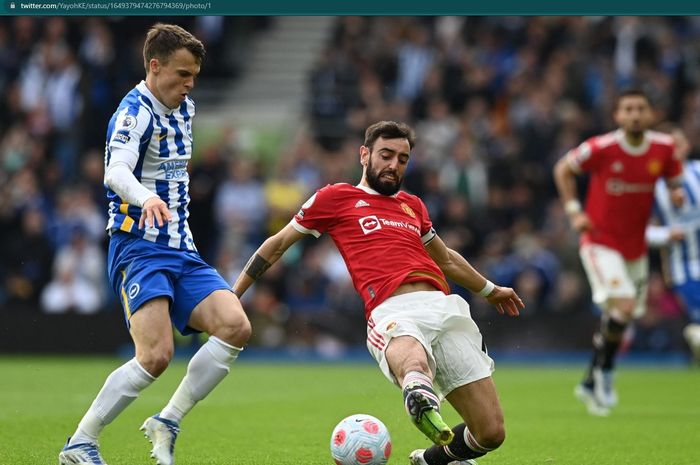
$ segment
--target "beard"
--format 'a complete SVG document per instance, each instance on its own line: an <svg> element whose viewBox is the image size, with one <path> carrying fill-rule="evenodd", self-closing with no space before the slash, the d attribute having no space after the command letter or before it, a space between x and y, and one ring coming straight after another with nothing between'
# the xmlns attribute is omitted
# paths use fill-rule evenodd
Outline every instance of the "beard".
<svg viewBox="0 0 700 465"><path fill-rule="evenodd" d="M382 173L374 171L370 156L367 167L366 179L369 187L383 195L390 196L396 194L400 189L403 179L399 177L398 173L393 173L397 179L396 181L382 180L381 177ZM389 170L385 170L384 173L390 172Z"/></svg>

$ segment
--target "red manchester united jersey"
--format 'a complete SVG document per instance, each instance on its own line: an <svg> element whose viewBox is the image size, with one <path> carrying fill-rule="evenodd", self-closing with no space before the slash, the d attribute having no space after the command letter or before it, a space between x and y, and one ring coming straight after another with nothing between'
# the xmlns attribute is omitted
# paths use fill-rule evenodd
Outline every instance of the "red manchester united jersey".
<svg viewBox="0 0 700 465"><path fill-rule="evenodd" d="M367 319L373 309L389 297L403 282L427 281L449 295L449 289L443 273L423 247L436 236L426 208L419 198L401 191L393 196L386 196L362 185L334 184L319 189L302 207L292 221L292 225L300 232L313 235L317 237L326 232L331 235L349 270L354 286L363 299Z"/></svg>
<svg viewBox="0 0 700 465"><path fill-rule="evenodd" d="M638 146L633 146L626 142L622 129L590 138L568 153L568 161L573 169L590 173L585 210L592 223L592 229L582 235L581 242L605 245L619 251L627 261L635 259L646 253L645 229L649 220L653 203L655 181L661 177L671 179L682 175L682 166L674 156L673 140L669 135L652 131L645 131L643 143Z"/></svg>

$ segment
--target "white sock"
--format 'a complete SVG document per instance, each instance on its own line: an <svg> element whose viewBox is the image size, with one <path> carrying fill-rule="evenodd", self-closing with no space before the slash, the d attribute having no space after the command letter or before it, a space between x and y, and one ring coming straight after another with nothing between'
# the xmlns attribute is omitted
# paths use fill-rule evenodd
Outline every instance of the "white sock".
<svg viewBox="0 0 700 465"><path fill-rule="evenodd" d="M228 344L214 336L210 336L208 340L197 352L192 358L188 365L187 373L167 405L160 413L160 417L179 423L182 419L193 407L199 401L206 397L214 388L228 373L232 364L242 349Z"/></svg>
<svg viewBox="0 0 700 465"><path fill-rule="evenodd" d="M139 392L149 386L155 379L139 364L137 360L133 358L110 374L107 378L101 390L80 422L76 431L71 438L70 445L88 442L96 442L99 435L105 426L111 422L138 396Z"/></svg>
<svg viewBox="0 0 700 465"><path fill-rule="evenodd" d="M416 383L419 384L423 384L432 388L432 381L430 377L426 374L421 372L415 371L410 371L405 374L402 384L402 389L405 389L408 385Z"/></svg>

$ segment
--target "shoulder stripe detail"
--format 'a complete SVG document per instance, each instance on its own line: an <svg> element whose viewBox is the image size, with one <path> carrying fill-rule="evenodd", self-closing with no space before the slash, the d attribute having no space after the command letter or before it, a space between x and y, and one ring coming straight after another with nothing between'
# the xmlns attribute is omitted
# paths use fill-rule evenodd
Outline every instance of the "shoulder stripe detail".
<svg viewBox="0 0 700 465"><path fill-rule="evenodd" d="M672 136L668 134L657 131L653 131L649 130L647 133L650 140L655 143L672 146L674 143Z"/></svg>
<svg viewBox="0 0 700 465"><path fill-rule="evenodd" d="M600 148L604 148L618 143L617 135L617 131L613 131L608 133L601 135L595 138L596 146Z"/></svg>

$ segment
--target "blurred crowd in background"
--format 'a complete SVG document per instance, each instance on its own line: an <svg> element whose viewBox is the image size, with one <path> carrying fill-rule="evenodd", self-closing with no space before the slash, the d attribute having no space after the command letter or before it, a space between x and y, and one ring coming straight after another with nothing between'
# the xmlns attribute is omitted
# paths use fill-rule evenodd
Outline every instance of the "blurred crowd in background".
<svg viewBox="0 0 700 465"><path fill-rule="evenodd" d="M629 86L641 87L651 95L660 121L676 121L689 137L696 157L700 142L700 17L337 17L332 35L308 78L307 123L269 159L245 147L232 126L211 141L198 141L190 168L191 228L202 256L232 282L260 242L286 224L308 196L326 183L360 181L359 149L365 128L378 119L402 120L414 126L418 139L403 187L424 199L439 235L493 281L516 289L528 306L521 318L595 311L577 253L576 240L556 195L550 171L556 160L587 137L614 129L611 112L617 90ZM106 284L106 202L102 185L105 126L122 96L144 77L141 49L144 34L153 18L74 18L0 17L0 312L118 312L119 304ZM313 348L326 352L365 341L362 303L353 288L341 258L329 238L303 240L263 277L243 300L254 327L253 346ZM231 59L233 45L245 53L246 45L274 22L274 18L164 18L187 28L204 41L208 54L197 86L215 79L236 79L246 61ZM648 313L637 324L633 347L657 351L678 349L684 316L680 304L665 286L653 253ZM454 289L470 300L477 323L497 318L495 310L462 289Z"/></svg>

